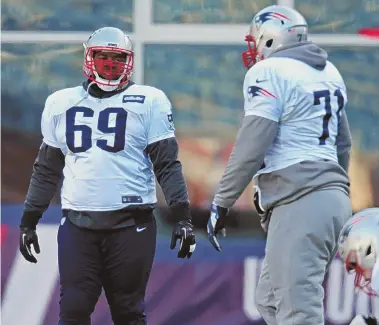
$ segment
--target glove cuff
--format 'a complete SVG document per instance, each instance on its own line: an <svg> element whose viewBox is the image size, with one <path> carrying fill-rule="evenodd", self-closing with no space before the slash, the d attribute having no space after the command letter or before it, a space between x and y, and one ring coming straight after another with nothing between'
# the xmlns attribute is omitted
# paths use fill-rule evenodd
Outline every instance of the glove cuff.
<svg viewBox="0 0 379 325"><path fill-rule="evenodd" d="M191 219L191 215L189 202L184 202L182 203L177 203L175 204L170 206L170 212L172 220L179 222L179 221L188 220L190 221Z"/></svg>
<svg viewBox="0 0 379 325"><path fill-rule="evenodd" d="M36 229L36 225L38 224L39 220L41 217L40 213L35 212L31 211L24 211L21 221L20 226L20 228L28 228L34 230Z"/></svg>
<svg viewBox="0 0 379 325"><path fill-rule="evenodd" d="M378 320L374 317L364 317L365 320L367 325L376 325L378 324Z"/></svg>

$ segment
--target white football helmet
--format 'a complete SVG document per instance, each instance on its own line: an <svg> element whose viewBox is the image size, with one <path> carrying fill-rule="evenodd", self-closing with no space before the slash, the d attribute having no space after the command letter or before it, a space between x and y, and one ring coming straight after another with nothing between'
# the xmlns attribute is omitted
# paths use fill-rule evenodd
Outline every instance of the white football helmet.
<svg viewBox="0 0 379 325"><path fill-rule="evenodd" d="M242 59L245 66L249 68L259 61L269 57L274 52L280 49L280 48L307 42L308 30L308 26L304 17L297 11L291 8L277 5L272 5L262 10L255 15L250 25L250 29L249 33L245 38L248 44L248 49L242 53Z"/></svg>
<svg viewBox="0 0 379 325"><path fill-rule="evenodd" d="M355 287L362 290L370 296L378 295L378 293L374 292L371 287L372 272L378 257L379 251L379 208L369 208L355 214L344 226L339 235L338 248L338 252L340 257L343 261L348 272L355 272Z"/></svg>
<svg viewBox="0 0 379 325"><path fill-rule="evenodd" d="M99 88L105 91L112 91L120 88L128 82L131 78L134 64L134 49L133 44L129 37L120 29L112 27L103 27L94 32L83 45L84 47L84 62L83 71L86 77L97 84ZM118 55L117 60L110 58L105 55L102 58L95 55L100 53Z"/></svg>

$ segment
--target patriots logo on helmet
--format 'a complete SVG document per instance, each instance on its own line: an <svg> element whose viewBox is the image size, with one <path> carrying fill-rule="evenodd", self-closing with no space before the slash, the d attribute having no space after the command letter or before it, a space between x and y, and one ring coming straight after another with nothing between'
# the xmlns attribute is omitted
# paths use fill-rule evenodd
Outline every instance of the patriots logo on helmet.
<svg viewBox="0 0 379 325"><path fill-rule="evenodd" d="M353 224L349 224L351 225L345 227L341 233L340 236L339 241L341 245L349 235L350 232L353 226Z"/></svg>
<svg viewBox="0 0 379 325"><path fill-rule="evenodd" d="M276 98L276 96L270 92L260 87L256 86L250 86L248 89L248 94L251 95L252 98L257 96L261 96L266 97Z"/></svg>
<svg viewBox="0 0 379 325"><path fill-rule="evenodd" d="M276 12L267 12L260 15L255 18L255 23L260 24L262 24L269 20L277 19L282 20L291 21L291 19L290 19L284 15Z"/></svg>
<svg viewBox="0 0 379 325"><path fill-rule="evenodd" d="M349 236L350 232L354 225L355 225L364 219L365 216L356 216L358 217L354 217L351 221L350 224L346 225L342 230L340 236L340 243L341 243Z"/></svg>

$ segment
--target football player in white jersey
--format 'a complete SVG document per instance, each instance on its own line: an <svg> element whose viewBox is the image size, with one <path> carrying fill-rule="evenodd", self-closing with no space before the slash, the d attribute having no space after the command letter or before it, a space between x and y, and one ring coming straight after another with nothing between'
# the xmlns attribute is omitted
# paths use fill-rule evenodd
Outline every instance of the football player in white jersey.
<svg viewBox="0 0 379 325"><path fill-rule="evenodd" d="M378 256L379 250L379 208L369 208L354 214L353 218L346 222L339 236L338 249L339 256L344 263L346 270L350 273L355 272L355 279L354 283L356 288L363 291L370 296L379 296L379 260ZM376 325L378 322L376 318L363 315L357 315L350 324L353 325Z"/></svg>
<svg viewBox="0 0 379 325"><path fill-rule="evenodd" d="M253 178L255 191L254 200L257 210L262 217L261 223L267 234L267 238L264 262L256 292L256 306L268 325L308 324L317 325L324 324L323 301L324 294L322 284L326 271L336 252L338 235L343 225L352 214L349 196L349 182L348 171L351 143L351 138L345 108L347 100L345 84L337 68L328 60L326 51L308 40L307 22L300 13L290 8L275 5L267 7L256 14L251 24L249 34L246 38L248 49L243 54L243 61L248 70L245 77L243 88L245 114L229 161L213 201L207 228L209 240L217 250L221 250L216 234L224 235L226 214Z"/></svg>
<svg viewBox="0 0 379 325"><path fill-rule="evenodd" d="M146 325L144 301L145 291L154 258L156 242L156 224L153 213L156 203L155 175L162 189L172 214L178 221L172 232L171 249L175 248L176 242L180 239L179 258L190 258L195 248L195 237L191 220L187 190L178 155L178 146L175 136L171 105L164 92L156 88L133 83L131 79L134 61L133 43L121 29L105 27L94 32L84 44L84 73L87 78L83 85L58 91L47 98L41 121L43 142L38 153L25 202L20 228L20 250L27 261L34 263L38 262L31 249L32 244L37 254L40 250L35 226L48 207L63 173L63 182L61 197L63 215L58 234L58 254L61 290L60 309L60 325L90 325L90 318L103 287L107 298L115 325Z"/></svg>

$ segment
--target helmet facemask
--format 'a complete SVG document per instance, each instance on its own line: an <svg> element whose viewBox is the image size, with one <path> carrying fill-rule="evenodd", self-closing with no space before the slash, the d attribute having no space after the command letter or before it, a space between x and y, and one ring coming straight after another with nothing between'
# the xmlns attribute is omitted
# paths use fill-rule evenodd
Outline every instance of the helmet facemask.
<svg viewBox="0 0 379 325"><path fill-rule="evenodd" d="M86 77L97 84L103 91L112 91L117 89L128 83L131 77L134 64L134 52L115 47L107 46L93 46L85 48L84 63L84 73Z"/></svg>
<svg viewBox="0 0 379 325"><path fill-rule="evenodd" d="M359 252L359 253L355 250L350 251L346 258L345 263L345 267L348 273L355 272L354 286L357 290L361 290L365 293L370 296L375 296L379 295L371 288L371 283L373 268L375 264L376 258L376 254L374 250L372 245L369 245L365 251L366 252Z"/></svg>
<svg viewBox="0 0 379 325"><path fill-rule="evenodd" d="M260 53L258 52L257 45L258 45L256 40L253 35L249 34L245 37L245 41L247 42L248 49L242 53L242 59L244 66L248 69L252 67L253 65L259 61L264 59L264 56Z"/></svg>

